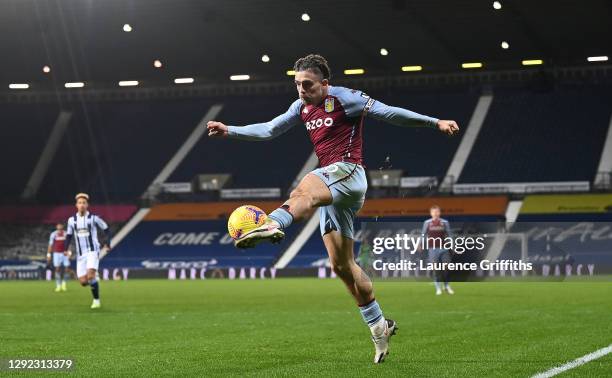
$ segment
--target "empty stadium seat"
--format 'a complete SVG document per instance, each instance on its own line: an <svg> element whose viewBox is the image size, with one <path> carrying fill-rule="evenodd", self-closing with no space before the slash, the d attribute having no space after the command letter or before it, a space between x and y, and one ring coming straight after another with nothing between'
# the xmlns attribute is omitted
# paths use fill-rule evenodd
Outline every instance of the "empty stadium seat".
<svg viewBox="0 0 612 378"><path fill-rule="evenodd" d="M385 166L385 159L389 157L393 169L402 169L405 176L436 176L440 178L444 176L450 164L467 126L479 96L475 93L467 91L453 91L442 93L408 91L404 90L391 90L386 92L375 92L369 93L372 97L390 105L401 107L423 114L438 118L456 120L462 129L461 133L456 137L451 138L443 135L438 131L425 128L407 128L395 126L371 119L367 120L364 130L364 149L365 163L368 169L377 169Z"/></svg>
<svg viewBox="0 0 612 378"><path fill-rule="evenodd" d="M459 180L462 183L575 181L585 180L590 181L594 179L609 124L612 94L602 88L586 87L578 89L559 89L544 93L521 90L512 91L508 90L497 91L477 140L469 157Z"/></svg>
<svg viewBox="0 0 612 378"><path fill-rule="evenodd" d="M197 173L217 173L232 172L232 182L229 187L242 188L279 187L286 190L294 180L312 151L311 142L304 127L295 127L273 140L258 142L235 140L222 140L203 137L170 178L169 181L190 181ZM224 107L216 119L229 125L243 125L268 121L285 112L294 99L290 94L281 96L234 97L220 100Z"/></svg>
<svg viewBox="0 0 612 378"><path fill-rule="evenodd" d="M73 118L57 153L51 164L39 193L39 200L47 202L66 202L78 191L88 191L94 201L115 202L139 197L178 149L208 110L211 102L203 100L167 100L163 101L146 101L106 102L95 103L84 106L72 105Z"/></svg>

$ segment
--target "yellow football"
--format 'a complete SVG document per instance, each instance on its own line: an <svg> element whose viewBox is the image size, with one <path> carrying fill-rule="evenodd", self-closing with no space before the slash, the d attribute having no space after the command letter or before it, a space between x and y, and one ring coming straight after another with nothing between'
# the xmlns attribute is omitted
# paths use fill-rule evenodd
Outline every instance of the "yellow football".
<svg viewBox="0 0 612 378"><path fill-rule="evenodd" d="M237 208L231 214L228 221L228 230L229 234L233 239L237 239L246 233L264 224L267 217L266 213L258 207L250 205L245 205Z"/></svg>

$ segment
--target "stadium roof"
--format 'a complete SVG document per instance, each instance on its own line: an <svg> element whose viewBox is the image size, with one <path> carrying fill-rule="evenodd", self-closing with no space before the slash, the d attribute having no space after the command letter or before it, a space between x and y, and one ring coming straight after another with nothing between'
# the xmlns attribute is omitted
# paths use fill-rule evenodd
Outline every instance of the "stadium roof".
<svg viewBox="0 0 612 378"><path fill-rule="evenodd" d="M601 0L578 2L571 0L500 0L501 8L495 9L493 1L483 0L342 0L328 1L246 0L224 1L196 0L7 0L0 3L0 41L2 61L0 68L0 87L7 88L9 83L34 83L32 87L63 88L65 82L110 83L116 85L120 80L169 81L181 77L195 77L200 83L227 81L233 74L247 74L254 80L283 80L296 58L315 51L327 56L336 77L343 76L343 69L363 68L366 75L398 75L402 66L422 66L424 72L445 72L462 71L461 63L482 62L485 70L521 68L522 60L542 59L545 66L589 65L587 57L612 55L612 35L609 31L612 2ZM162 68L154 68L154 60L161 61ZM43 66L50 66L50 73L43 73ZM270 58L269 62L261 61L264 54ZM508 42L508 50L501 47L502 42ZM387 49L388 55L381 55L381 49Z"/></svg>

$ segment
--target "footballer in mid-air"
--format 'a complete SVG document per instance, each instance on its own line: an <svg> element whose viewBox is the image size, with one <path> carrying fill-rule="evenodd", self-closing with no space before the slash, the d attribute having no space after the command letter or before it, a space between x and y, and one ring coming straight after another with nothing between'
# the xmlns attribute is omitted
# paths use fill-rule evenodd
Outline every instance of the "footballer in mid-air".
<svg viewBox="0 0 612 378"><path fill-rule="evenodd" d="M306 175L291 193L290 198L270 214L256 227L237 236L234 244L239 248L250 248L263 241L280 242L284 237L284 230L294 222L306 219L318 208L320 213L320 230L333 270L342 280L359 307L363 319L369 327L375 347L374 363L383 362L388 353L390 338L398 328L395 321L385 318L381 309L374 296L371 282L354 259L354 219L364 202L367 187L366 174L362 164L362 134L365 118L370 117L399 126L412 127L426 127L438 130L448 135L455 135L460 130L456 122L429 117L401 108L389 106L373 99L361 91L330 85L331 72L325 57L312 54L297 60L294 66L295 74L295 83L299 97L285 113L268 122L241 126L228 126L221 122L211 121L206 125L210 137L225 137L255 141L268 140L279 136L294 126L305 125L321 167Z"/></svg>

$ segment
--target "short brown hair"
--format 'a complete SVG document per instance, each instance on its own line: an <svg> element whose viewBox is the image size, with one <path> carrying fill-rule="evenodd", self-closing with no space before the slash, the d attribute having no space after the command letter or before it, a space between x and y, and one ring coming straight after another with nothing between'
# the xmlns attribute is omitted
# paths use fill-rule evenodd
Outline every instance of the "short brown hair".
<svg viewBox="0 0 612 378"><path fill-rule="evenodd" d="M438 209L436 210L441 210L440 206L436 204L435 204L431 206L430 209L431 210Z"/></svg>
<svg viewBox="0 0 612 378"><path fill-rule="evenodd" d="M321 76L322 79L331 79L331 71L329 65L327 61L323 56L316 54L310 54L297 60L294 65L294 71L304 71L309 70Z"/></svg>

